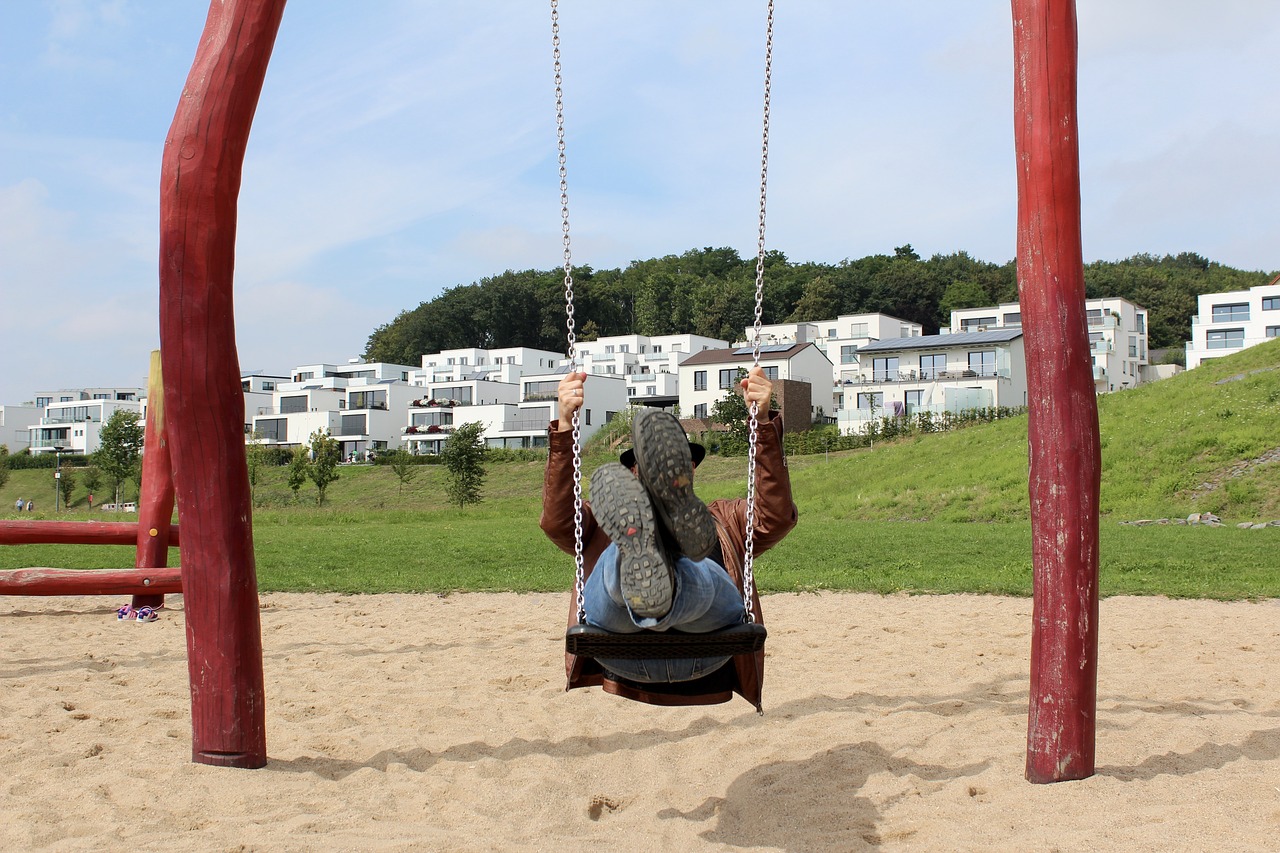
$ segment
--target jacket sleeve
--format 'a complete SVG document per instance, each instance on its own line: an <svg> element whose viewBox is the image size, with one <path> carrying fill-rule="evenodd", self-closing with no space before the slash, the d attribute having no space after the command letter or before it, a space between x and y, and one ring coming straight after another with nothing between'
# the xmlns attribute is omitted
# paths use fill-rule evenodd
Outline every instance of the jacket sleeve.
<svg viewBox="0 0 1280 853"><path fill-rule="evenodd" d="M554 420L550 425L548 437L548 459L544 478L540 527L550 540L563 551L571 555L575 552L573 457L573 437L570 431L557 431L558 423ZM583 543L590 543L597 528L589 506L583 502Z"/></svg>
<svg viewBox="0 0 1280 853"><path fill-rule="evenodd" d="M798 511L793 499L789 473L783 449L784 427L780 416L774 415L769 423L760 425L757 440L755 510L754 515L754 552L760 553L777 544L795 527L798 519ZM742 506L745 527L745 500Z"/></svg>

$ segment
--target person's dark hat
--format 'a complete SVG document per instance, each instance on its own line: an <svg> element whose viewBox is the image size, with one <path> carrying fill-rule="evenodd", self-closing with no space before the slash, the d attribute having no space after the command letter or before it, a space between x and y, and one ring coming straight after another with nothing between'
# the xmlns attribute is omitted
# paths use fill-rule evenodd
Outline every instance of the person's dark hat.
<svg viewBox="0 0 1280 853"><path fill-rule="evenodd" d="M693 467L697 467L705 457L706 453L706 448L702 445L689 440L689 446L692 458ZM629 469L634 468L636 464L634 449L630 448L622 452L619 458L620 464Z"/></svg>

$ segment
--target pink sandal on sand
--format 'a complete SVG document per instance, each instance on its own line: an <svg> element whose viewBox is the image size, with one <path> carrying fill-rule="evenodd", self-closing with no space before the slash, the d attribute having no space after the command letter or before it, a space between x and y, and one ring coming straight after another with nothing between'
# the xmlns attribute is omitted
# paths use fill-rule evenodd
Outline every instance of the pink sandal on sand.
<svg viewBox="0 0 1280 853"><path fill-rule="evenodd" d="M131 605L125 605L117 609L116 614L118 620L127 620L135 618L135 612Z"/></svg>
<svg viewBox="0 0 1280 853"><path fill-rule="evenodd" d="M136 610L136 620L140 623L157 621L159 615L154 608L145 606Z"/></svg>

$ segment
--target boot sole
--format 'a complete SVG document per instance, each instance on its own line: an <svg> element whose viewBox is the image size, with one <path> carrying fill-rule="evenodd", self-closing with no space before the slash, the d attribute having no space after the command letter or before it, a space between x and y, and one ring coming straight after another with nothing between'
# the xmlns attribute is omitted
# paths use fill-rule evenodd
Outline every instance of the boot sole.
<svg viewBox="0 0 1280 853"><path fill-rule="evenodd" d="M687 438L678 421L669 414L641 408L633 418L632 439L640 478L653 500L654 508L684 555L694 560L703 559L714 549L717 537L714 519L703 502L694 495L692 480L693 465Z"/></svg>
<svg viewBox="0 0 1280 853"><path fill-rule="evenodd" d="M651 501L641 482L619 463L609 463L598 469L591 478L592 510L598 524L618 547L618 563L621 591L632 612L639 617L660 618L670 612L674 594L672 571L658 544L656 522Z"/></svg>

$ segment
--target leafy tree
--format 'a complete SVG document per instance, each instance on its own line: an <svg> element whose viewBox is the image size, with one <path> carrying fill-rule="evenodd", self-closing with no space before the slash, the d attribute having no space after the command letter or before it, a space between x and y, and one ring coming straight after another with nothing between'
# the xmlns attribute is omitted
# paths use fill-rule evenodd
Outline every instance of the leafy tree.
<svg viewBox="0 0 1280 853"><path fill-rule="evenodd" d="M726 425L731 436L741 441L747 441L749 437L749 410L741 390L740 381L748 373L739 367L734 381L723 398L713 403L710 414L712 421Z"/></svg>
<svg viewBox="0 0 1280 853"><path fill-rule="evenodd" d="M838 316L840 303L839 293L834 282L826 276L820 274L804 286L803 293L792 314L787 318L787 322L799 322L831 319Z"/></svg>
<svg viewBox="0 0 1280 853"><path fill-rule="evenodd" d="M399 448L390 455L389 466L399 481L399 494L403 494L404 486L411 484L419 472L419 468L413 461L412 455L403 448Z"/></svg>
<svg viewBox="0 0 1280 853"><path fill-rule="evenodd" d="M447 439L441 453L441 458L448 472L447 496L462 508L468 503L477 503L482 500L481 489L485 476L484 462L485 448L482 435L485 424L479 422L472 422L461 426Z"/></svg>
<svg viewBox="0 0 1280 853"><path fill-rule="evenodd" d="M308 448L300 446L294 448L292 458L289 464L287 481L294 494L295 503L298 499L301 487L305 484L308 478L311 465L308 456Z"/></svg>
<svg viewBox="0 0 1280 853"><path fill-rule="evenodd" d="M95 466L90 466L83 471L82 483L90 494L99 490L102 483L102 472Z"/></svg>
<svg viewBox="0 0 1280 853"><path fill-rule="evenodd" d="M978 282L971 280L956 280L946 287L939 305L939 311L948 321L953 310L969 308L979 308L992 304L988 293Z"/></svg>
<svg viewBox="0 0 1280 853"><path fill-rule="evenodd" d="M77 482L74 472L69 468L62 468L59 473L58 488L62 498L64 507L69 507L71 502L71 498Z"/></svg>
<svg viewBox="0 0 1280 853"><path fill-rule="evenodd" d="M251 436L251 440L246 446L246 462L248 478L251 489L251 503L255 502L256 488L261 467L265 464L266 448L259 440L263 437L258 431L254 431Z"/></svg>
<svg viewBox="0 0 1280 853"><path fill-rule="evenodd" d="M7 446L0 444L0 487L3 487L8 481L10 476L9 461L8 462L9 450Z"/></svg>
<svg viewBox="0 0 1280 853"><path fill-rule="evenodd" d="M329 485L339 479L338 466L341 460L341 443L330 436L328 430L324 429L311 433L309 445L312 459L306 472L318 490L317 506L322 506Z"/></svg>
<svg viewBox="0 0 1280 853"><path fill-rule="evenodd" d="M120 488L122 483L140 473L140 465L144 436L144 427L137 413L117 409L104 423L99 433L99 448L91 456L93 462L102 472L112 489L118 510L120 503Z"/></svg>

